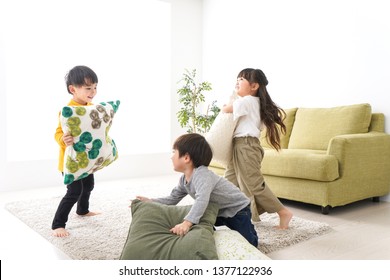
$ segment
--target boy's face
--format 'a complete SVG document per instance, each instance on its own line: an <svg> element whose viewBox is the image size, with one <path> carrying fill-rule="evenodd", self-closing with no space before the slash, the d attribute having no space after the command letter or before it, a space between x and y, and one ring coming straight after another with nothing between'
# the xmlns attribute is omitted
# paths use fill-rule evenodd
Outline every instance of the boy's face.
<svg viewBox="0 0 390 280"><path fill-rule="evenodd" d="M181 157L179 157L179 151L176 149L174 149L172 154L171 158L173 165L175 171L179 172L183 172L185 169L186 164L187 160L190 157L187 155L185 155Z"/></svg>
<svg viewBox="0 0 390 280"><path fill-rule="evenodd" d="M94 83L94 84L79 86L70 85L69 88L70 91L73 95L73 100L80 104L85 105L88 103L92 103L93 98L94 98L97 93L97 83Z"/></svg>

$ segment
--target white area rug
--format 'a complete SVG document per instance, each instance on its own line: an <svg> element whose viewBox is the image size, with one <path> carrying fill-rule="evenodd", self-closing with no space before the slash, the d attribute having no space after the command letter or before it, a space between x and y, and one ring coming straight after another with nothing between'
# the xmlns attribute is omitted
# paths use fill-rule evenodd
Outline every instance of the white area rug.
<svg viewBox="0 0 390 280"><path fill-rule="evenodd" d="M170 192L172 186L155 185L117 186L110 189L95 187L90 200L90 211L102 211L101 215L90 217L79 217L72 209L67 225L70 235L65 238L56 238L51 235L51 225L53 217L62 196L32 200L26 200L9 203L5 208L61 250L71 258L80 260L84 259L91 260L114 260L119 259L128 231L131 221L130 202L137 194L152 197L158 197L166 195ZM276 214L262 214L260 222L255 224L259 239L259 250L266 254L326 233L332 230L330 226L324 223L305 220L298 217L293 217L288 230L277 230L273 227L278 224L278 218ZM179 203L182 205L191 203L191 197ZM66 189L64 186L64 194Z"/></svg>

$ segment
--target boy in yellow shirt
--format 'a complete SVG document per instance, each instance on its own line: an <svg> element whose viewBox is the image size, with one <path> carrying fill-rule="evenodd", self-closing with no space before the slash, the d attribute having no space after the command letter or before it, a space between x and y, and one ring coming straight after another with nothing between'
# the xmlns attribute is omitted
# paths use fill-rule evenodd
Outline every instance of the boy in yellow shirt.
<svg viewBox="0 0 390 280"><path fill-rule="evenodd" d="M67 186L67 192L60 202L54 217L52 224L52 235L58 237L65 237L69 235L69 233L65 228L69 214L75 203L77 203L77 208L76 213L81 216L93 216L101 213L89 211L89 202L90 194L94 187L94 175L90 173L90 175L82 179L73 182ZM97 93L97 89L98 79L96 73L91 69L85 66L76 66L68 72L65 78L68 92L73 96L67 106L85 106L92 105L92 101ZM58 169L63 173L64 161L65 147L73 145L73 138L69 132L65 133L63 132L60 121L55 133L55 138L60 148Z"/></svg>

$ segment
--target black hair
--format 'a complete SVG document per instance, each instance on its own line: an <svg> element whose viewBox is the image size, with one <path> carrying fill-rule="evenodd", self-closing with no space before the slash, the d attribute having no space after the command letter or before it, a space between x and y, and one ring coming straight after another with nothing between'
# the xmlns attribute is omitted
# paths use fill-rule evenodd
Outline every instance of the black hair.
<svg viewBox="0 0 390 280"><path fill-rule="evenodd" d="M209 166L213 156L212 150L209 144L203 136L199 134L195 133L190 133L179 136L176 140L173 145L173 149L178 150L179 154L179 158L187 154L189 155L193 163L194 167L205 166Z"/></svg>
<svg viewBox="0 0 390 280"><path fill-rule="evenodd" d="M241 77L249 81L249 83L258 83L259 87L256 96L260 97L260 116L261 120L267 128L266 133L267 141L277 150L281 149L280 142L280 133L286 134L286 127L283 121L286 115L285 111L274 103L271 98L267 90L268 81L265 75L262 70L250 68L242 69L237 76L237 79Z"/></svg>
<svg viewBox="0 0 390 280"><path fill-rule="evenodd" d="M93 70L86 66L75 66L67 73L65 77L66 85L68 91L71 95L69 88L70 85L77 86L92 85L90 84L98 83L98 78L96 74Z"/></svg>

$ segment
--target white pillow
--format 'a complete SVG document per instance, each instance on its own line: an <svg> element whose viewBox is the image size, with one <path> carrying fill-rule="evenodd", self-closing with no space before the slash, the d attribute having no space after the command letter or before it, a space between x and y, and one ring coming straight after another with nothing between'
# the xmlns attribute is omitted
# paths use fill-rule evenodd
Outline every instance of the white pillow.
<svg viewBox="0 0 390 280"><path fill-rule="evenodd" d="M232 158L233 141L233 134L238 120L233 120L233 114L220 112L214 121L210 129L205 136L213 151L213 160L226 167Z"/></svg>
<svg viewBox="0 0 390 280"><path fill-rule="evenodd" d="M74 138L74 145L66 147L64 158L64 184L69 184L76 180L82 179L95 172L107 166L117 159L118 155L116 146L114 140L109 137L108 133L113 121L114 116L118 109L120 102L119 100L116 101L102 102L96 105L84 106L67 106L63 107L60 117L61 126L64 133L69 131Z"/></svg>
<svg viewBox="0 0 390 280"><path fill-rule="evenodd" d="M251 244L238 232L230 229L224 226L216 227L216 231L214 232L214 236L218 257L221 260L270 260L270 258L264 254L258 249Z"/></svg>

